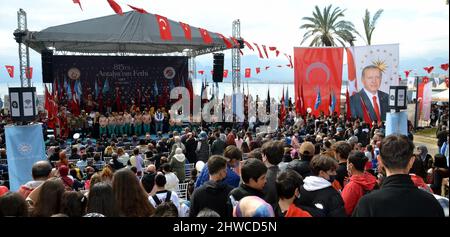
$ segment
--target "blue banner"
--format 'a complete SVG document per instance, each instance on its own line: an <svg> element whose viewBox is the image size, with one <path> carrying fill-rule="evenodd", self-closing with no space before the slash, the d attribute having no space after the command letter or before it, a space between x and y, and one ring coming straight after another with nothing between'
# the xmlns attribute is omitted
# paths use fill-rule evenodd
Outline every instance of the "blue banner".
<svg viewBox="0 0 450 237"><path fill-rule="evenodd" d="M7 156L10 187L10 191L16 191L25 183L32 180L32 167L35 162L46 159L45 148L42 126L41 124L34 124L36 125L20 126L10 126L5 128L5 132Z"/></svg>
<svg viewBox="0 0 450 237"><path fill-rule="evenodd" d="M408 116L407 112L400 112L398 113L387 113L386 128L385 136L386 135L387 136L395 134L402 135L408 135Z"/></svg>

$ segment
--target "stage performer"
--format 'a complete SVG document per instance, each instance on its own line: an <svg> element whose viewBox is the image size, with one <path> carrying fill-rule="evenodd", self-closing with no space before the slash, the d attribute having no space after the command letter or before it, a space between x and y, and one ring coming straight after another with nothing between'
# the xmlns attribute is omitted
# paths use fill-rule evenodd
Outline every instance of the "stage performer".
<svg viewBox="0 0 450 237"><path fill-rule="evenodd" d="M65 106L61 106L60 112L58 115L59 120L60 134L63 139L67 139L69 135L69 128L67 116L67 111Z"/></svg>
<svg viewBox="0 0 450 237"><path fill-rule="evenodd" d="M124 128L123 130L123 134L131 135L132 134L131 129L132 116L126 111L125 110L123 117L123 124Z"/></svg>
<svg viewBox="0 0 450 237"><path fill-rule="evenodd" d="M163 113L162 113L161 109L158 109L157 114L156 112L155 116L154 120L155 118L156 133L163 132L163 126L164 118L165 118Z"/></svg>
<svg viewBox="0 0 450 237"><path fill-rule="evenodd" d="M124 123L123 112L119 112L115 115L116 125L116 129L115 129L117 136L122 136L123 134L123 127Z"/></svg>
<svg viewBox="0 0 450 237"><path fill-rule="evenodd" d="M139 137L142 133L142 115L139 113L141 112L137 112L135 116L134 125L134 129L135 135Z"/></svg>
<svg viewBox="0 0 450 237"><path fill-rule="evenodd" d="M114 114L110 114L108 117L108 134L111 138L113 134L115 134L116 121L115 118Z"/></svg>
<svg viewBox="0 0 450 237"><path fill-rule="evenodd" d="M103 115L101 115L99 119L99 127L100 127L99 132L99 134L100 132L99 137L102 137L107 134L108 118Z"/></svg>
<svg viewBox="0 0 450 237"><path fill-rule="evenodd" d="M150 126L152 121L150 113L146 110L147 111L144 111L142 118L143 122L144 132L145 134L149 133L150 135Z"/></svg>
<svg viewBox="0 0 450 237"><path fill-rule="evenodd" d="M93 111L97 108L98 104L93 98L92 94L89 94L86 100L85 105L85 110L87 113L91 113Z"/></svg>
<svg viewBox="0 0 450 237"><path fill-rule="evenodd" d="M121 101L122 97L121 94L122 94L120 89L121 88L117 87L115 89L115 103L116 111L118 112L123 111L122 109L122 105Z"/></svg>

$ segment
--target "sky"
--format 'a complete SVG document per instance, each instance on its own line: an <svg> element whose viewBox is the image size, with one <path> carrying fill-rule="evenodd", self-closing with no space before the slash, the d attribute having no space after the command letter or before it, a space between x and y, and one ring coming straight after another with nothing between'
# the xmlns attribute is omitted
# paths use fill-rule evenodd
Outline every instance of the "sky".
<svg viewBox="0 0 450 237"><path fill-rule="evenodd" d="M442 58L448 61L449 49L449 6L445 4L445 0L367 0L363 1L357 0L280 0L276 1L262 0L255 1L233 0L222 1L196 0L116 0L122 7L125 12L131 10L127 4L143 8L150 12L165 16L173 20L185 22L193 26L200 27L229 36L232 36L232 20L241 19L241 36L249 41L276 47L285 53L292 54L294 47L299 47L305 30L299 30L303 17L311 16L316 4L321 8L332 4L345 10L345 19L353 22L358 31L363 32L363 26L362 19L367 8L373 14L380 8L384 10L373 35L373 44L381 44L400 43L400 60L411 60L417 58ZM39 31L52 26L114 14L106 0L81 0L83 11L71 0L0 0L1 5L0 14L0 78L6 78L6 70L3 65L7 64L19 66L17 45L12 34L17 27L17 9L22 8L27 12L28 20L28 29L32 31ZM31 65L37 68L41 67L40 56L31 49ZM212 56L208 55L198 58L199 64L212 64ZM360 46L365 45L365 41L358 37L355 45ZM244 50L245 55L254 54L251 50ZM279 59L283 63L288 63Z"/></svg>

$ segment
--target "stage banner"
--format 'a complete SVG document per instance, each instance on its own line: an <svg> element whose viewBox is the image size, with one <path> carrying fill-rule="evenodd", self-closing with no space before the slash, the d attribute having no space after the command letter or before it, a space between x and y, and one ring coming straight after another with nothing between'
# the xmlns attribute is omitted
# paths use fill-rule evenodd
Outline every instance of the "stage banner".
<svg viewBox="0 0 450 237"><path fill-rule="evenodd" d="M34 163L40 160L46 160L45 146L43 136L43 129L41 124L34 124L36 125L18 126L7 126L5 129L6 146L10 186L12 191L16 191L25 183L32 180L32 167Z"/></svg>
<svg viewBox="0 0 450 237"><path fill-rule="evenodd" d="M296 103L302 103L301 99L303 99L303 105L306 111L312 110L312 115L319 116L322 111L325 115L329 115L331 111L330 106L332 102L333 98L340 98L342 81L343 52L343 48L294 48L295 72L295 83ZM338 99L333 106L334 110L333 112L340 114L340 100ZM303 95L299 94L303 91Z"/></svg>
<svg viewBox="0 0 450 237"><path fill-rule="evenodd" d="M68 85L68 89L63 92L63 103L73 99L67 95L75 93L75 97L80 99L81 108L89 110L98 108L102 113L109 109L113 111L124 111L133 105L142 108L169 106L170 92L173 88L181 86L186 87L191 91L192 89L192 83L188 76L188 57L168 56L116 56L54 56L53 61L54 75L54 79L60 85Z"/></svg>
<svg viewBox="0 0 450 237"><path fill-rule="evenodd" d="M388 110L389 92L390 86L399 86L398 74L399 60L399 44L389 44L387 45L374 45L348 48L347 51L349 89L352 117L364 119L364 113L367 113L372 121L385 121ZM370 74L375 70L369 70L365 78L362 77L362 71L368 66L375 66L381 74L381 77L374 77Z"/></svg>
<svg viewBox="0 0 450 237"><path fill-rule="evenodd" d="M387 136L395 134L403 135L407 136L408 134L408 126L407 128L408 120L408 113L406 112L401 112L397 113L388 113L387 115L386 126L386 130L385 135Z"/></svg>

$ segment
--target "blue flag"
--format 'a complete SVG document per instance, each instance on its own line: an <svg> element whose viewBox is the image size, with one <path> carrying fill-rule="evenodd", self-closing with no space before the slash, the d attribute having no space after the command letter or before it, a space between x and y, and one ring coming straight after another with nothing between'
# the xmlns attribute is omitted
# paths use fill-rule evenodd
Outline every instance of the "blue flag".
<svg viewBox="0 0 450 237"><path fill-rule="evenodd" d="M72 99L72 92L70 84L71 83L67 81L67 78L65 78L64 81L66 90L67 98L67 99L71 100L69 99Z"/></svg>
<svg viewBox="0 0 450 237"><path fill-rule="evenodd" d="M331 91L331 95L330 93L331 99L330 108L332 114L335 110L337 101L336 102L336 97L334 91Z"/></svg>
<svg viewBox="0 0 450 237"><path fill-rule="evenodd" d="M321 103L321 100L320 87L318 87L317 94L317 96L314 108L316 110L318 109Z"/></svg>
<svg viewBox="0 0 450 237"><path fill-rule="evenodd" d="M103 87L102 92L103 94L107 94L110 90L110 88L109 84L108 79L106 79Z"/></svg>
<svg viewBox="0 0 450 237"><path fill-rule="evenodd" d="M82 96L82 89L80 80L76 80L75 83L74 88L76 95L77 100L79 100L79 102Z"/></svg>
<svg viewBox="0 0 450 237"><path fill-rule="evenodd" d="M99 94L99 91L97 79L95 81L95 99L97 99Z"/></svg>
<svg viewBox="0 0 450 237"><path fill-rule="evenodd" d="M285 106L285 108L288 108L289 106L289 97L288 86L286 89L285 102L284 100Z"/></svg>
<svg viewBox="0 0 450 237"><path fill-rule="evenodd" d="M32 167L35 162L42 160L46 160L45 147L43 136L42 124L34 124L36 125L18 126L7 126L5 129L6 145L9 177L10 181L10 190L16 192L20 187L20 186L32 180Z"/></svg>

